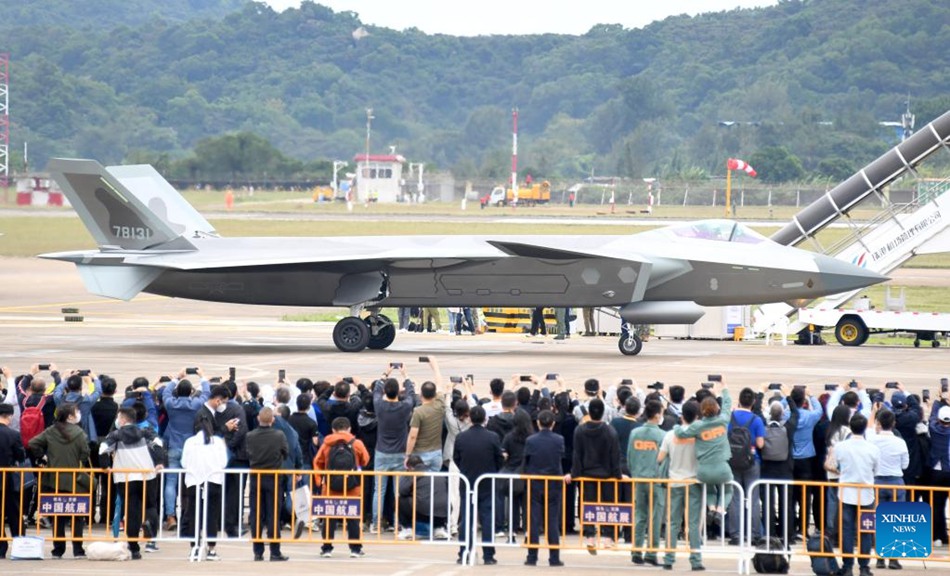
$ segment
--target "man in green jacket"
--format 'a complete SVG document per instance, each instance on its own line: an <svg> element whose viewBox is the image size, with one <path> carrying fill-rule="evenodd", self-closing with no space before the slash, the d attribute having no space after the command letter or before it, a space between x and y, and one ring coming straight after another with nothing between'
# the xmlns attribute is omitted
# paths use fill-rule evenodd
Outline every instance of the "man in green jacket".
<svg viewBox="0 0 950 576"><path fill-rule="evenodd" d="M631 476L634 480L634 507L635 511L634 526L634 551L632 555L632 563L640 565L646 563L658 567L657 552L665 504L665 487L663 483L651 482L638 482L637 479L656 479L661 478L658 456L665 432L658 427L662 418L663 408L661 402L654 400L646 401L644 412L647 422L631 432L627 452L627 460ZM646 555L640 551L648 535L649 541Z"/></svg>

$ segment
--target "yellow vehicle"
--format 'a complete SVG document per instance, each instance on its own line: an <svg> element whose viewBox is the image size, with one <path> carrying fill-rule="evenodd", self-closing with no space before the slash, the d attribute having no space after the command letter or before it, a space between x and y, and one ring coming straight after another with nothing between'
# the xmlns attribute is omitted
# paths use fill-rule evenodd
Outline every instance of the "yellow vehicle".
<svg viewBox="0 0 950 576"><path fill-rule="evenodd" d="M549 202L551 195L549 181L544 181L539 184L536 183L529 187L519 187L517 204L527 206L539 204L545 204ZM510 205L514 200L514 194L512 189L505 189L501 187L496 187L492 191L481 198L482 205L501 206Z"/></svg>
<svg viewBox="0 0 950 576"><path fill-rule="evenodd" d="M312 196L313 202L332 202L334 199L334 195L333 188L329 186L316 186L313 190Z"/></svg>

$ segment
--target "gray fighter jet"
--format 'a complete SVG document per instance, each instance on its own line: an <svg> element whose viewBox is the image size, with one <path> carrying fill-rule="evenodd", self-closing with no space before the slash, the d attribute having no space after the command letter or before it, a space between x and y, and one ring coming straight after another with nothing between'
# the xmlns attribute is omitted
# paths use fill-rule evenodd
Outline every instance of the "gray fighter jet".
<svg viewBox="0 0 950 576"><path fill-rule="evenodd" d="M395 339L395 326L379 309L390 306L612 307L629 324L693 323L703 315L702 306L743 305L782 301L802 301L872 285L887 278L836 259L776 244L740 223L727 220L707 220L630 235L606 236L403 236L279 238L224 238L150 166L120 166L104 168L94 160L54 159L48 167L99 246L97 250L44 254L43 258L75 262L90 293L128 301L140 292L207 301L292 306L346 306L351 314L337 323L332 334L335 346L345 352L387 348ZM619 340L620 351L637 355L643 345L632 329Z"/></svg>

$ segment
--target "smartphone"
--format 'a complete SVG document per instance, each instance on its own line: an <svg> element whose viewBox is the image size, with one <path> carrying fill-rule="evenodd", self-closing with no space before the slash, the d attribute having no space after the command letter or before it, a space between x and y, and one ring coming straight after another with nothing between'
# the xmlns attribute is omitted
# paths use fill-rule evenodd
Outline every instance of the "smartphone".
<svg viewBox="0 0 950 576"><path fill-rule="evenodd" d="M547 374L546 375L546 380L553 381L553 380L557 380L558 376L558 374L554 373L549 373Z"/></svg>
<svg viewBox="0 0 950 576"><path fill-rule="evenodd" d="M856 380L852 379L849 383L849 387L852 388L856 388L858 384L857 384Z"/></svg>
<svg viewBox="0 0 950 576"><path fill-rule="evenodd" d="M721 382L723 377L719 374L711 374L707 376L707 380L710 382Z"/></svg>
<svg viewBox="0 0 950 576"><path fill-rule="evenodd" d="M463 382L463 378L460 376L450 376L450 381L455 384L460 384Z"/></svg>
<svg viewBox="0 0 950 576"><path fill-rule="evenodd" d="M897 389L899 384L897 383L899 382L887 382L885 386L886 389Z"/></svg>
<svg viewBox="0 0 950 576"><path fill-rule="evenodd" d="M519 379L522 382L530 382L532 379L530 375L521 375Z"/></svg>
<svg viewBox="0 0 950 576"><path fill-rule="evenodd" d="M633 386L633 380L631 379L623 379L621 382L621 386Z"/></svg>
<svg viewBox="0 0 950 576"><path fill-rule="evenodd" d="M400 362L391 362L390 364L390 368L395 369L402 369L404 363Z"/></svg>
<svg viewBox="0 0 950 576"><path fill-rule="evenodd" d="M474 378L473 374L467 374L466 377L470 382L474 382Z"/></svg>
<svg viewBox="0 0 950 576"><path fill-rule="evenodd" d="M802 390L806 389L806 386L804 385L794 385L794 388L797 389L802 389Z"/></svg>
<svg viewBox="0 0 950 576"><path fill-rule="evenodd" d="M420 356L419 358L419 362L422 363L428 363L429 361L429 357L427 356Z"/></svg>
<svg viewBox="0 0 950 576"><path fill-rule="evenodd" d="M867 392L870 398L874 401L876 396L881 395L882 397L881 391L878 389L872 389L874 388L867 390Z"/></svg>
<svg viewBox="0 0 950 576"><path fill-rule="evenodd" d="M353 383L354 381L353 377L349 376L343 378L343 382L349 383Z"/></svg>
<svg viewBox="0 0 950 576"><path fill-rule="evenodd" d="M229 380L233 382L236 382L236 368L234 367L229 367Z"/></svg>
<svg viewBox="0 0 950 576"><path fill-rule="evenodd" d="M656 382L648 386L648 388L656 390L663 390L665 386L666 385L662 382Z"/></svg>
<svg viewBox="0 0 950 576"><path fill-rule="evenodd" d="M767 386L769 390L781 390L783 384L779 383L771 383Z"/></svg>
<svg viewBox="0 0 950 576"><path fill-rule="evenodd" d="M280 382L284 382L286 377L286 370L284 369L279 369L278 374L278 381Z"/></svg>
<svg viewBox="0 0 950 576"><path fill-rule="evenodd" d="M38 367L40 371L48 371L50 368L50 364L39 364Z"/></svg>
<svg viewBox="0 0 950 576"><path fill-rule="evenodd" d="M922 398L924 402L928 402L930 399L930 390L928 389L923 389L922 394Z"/></svg>
<svg viewBox="0 0 950 576"><path fill-rule="evenodd" d="M197 367L187 367L185 371L186 374L190 374L192 375L197 374L198 371Z"/></svg>
<svg viewBox="0 0 950 576"><path fill-rule="evenodd" d="M947 392L950 387L950 382L948 382L948 378L945 377L940 379L941 389L942 392Z"/></svg>
<svg viewBox="0 0 950 576"><path fill-rule="evenodd" d="M837 389L837 384L831 383L826 383L824 387L825 391L833 391Z"/></svg>
<svg viewBox="0 0 950 576"><path fill-rule="evenodd" d="M703 382L702 384L701 382L701 387L705 389L710 389L715 385L711 382Z"/></svg>
<svg viewBox="0 0 950 576"><path fill-rule="evenodd" d="M169 382L173 379L170 376L164 375L159 378L159 383Z"/></svg>
<svg viewBox="0 0 950 576"><path fill-rule="evenodd" d="M91 374L91 370L87 369L82 369L84 370L79 370L78 373L81 376L88 376Z"/></svg>

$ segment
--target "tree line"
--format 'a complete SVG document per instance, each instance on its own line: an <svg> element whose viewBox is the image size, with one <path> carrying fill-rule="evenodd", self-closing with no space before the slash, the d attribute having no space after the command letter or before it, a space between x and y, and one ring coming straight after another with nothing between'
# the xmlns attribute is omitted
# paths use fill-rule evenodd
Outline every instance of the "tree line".
<svg viewBox="0 0 950 576"><path fill-rule="evenodd" d="M558 35L455 37L364 25L355 12L337 12L310 1L280 13L261 3L224 0L124 1L134 9L90 10L84 4L57 0L58 10L25 0L0 4L0 51L11 52L12 148L28 140L34 167L54 156L89 156L106 163L148 160L164 165L176 175L211 173L319 174L334 159L350 160L365 147L366 108L373 108L372 151L385 152L391 144L407 157L465 178L503 178L510 170L511 108L519 108L521 165L526 173L555 179L597 175L672 178L722 174L726 157L737 156L754 162L765 180L829 180L850 174L897 141L893 130L880 127L880 120L898 120L909 98L919 126L950 108L950 27L950 5L922 0L782 0L775 6L669 18L636 30L605 22L578 36ZM224 149L250 145L243 154L208 152L209 142Z"/></svg>

